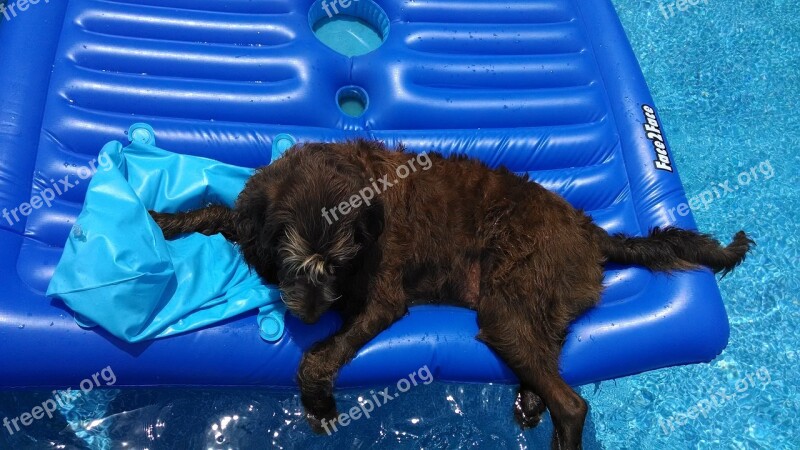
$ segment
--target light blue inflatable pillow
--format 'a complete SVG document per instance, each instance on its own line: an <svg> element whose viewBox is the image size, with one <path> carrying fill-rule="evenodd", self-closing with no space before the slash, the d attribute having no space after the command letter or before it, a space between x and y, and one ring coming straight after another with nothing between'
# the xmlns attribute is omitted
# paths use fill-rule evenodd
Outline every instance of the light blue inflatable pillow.
<svg viewBox="0 0 800 450"><path fill-rule="evenodd" d="M82 326L99 326L128 343L169 336L200 328L258 308L258 319L262 338L276 342L283 334L285 307L275 286L264 286L258 276L248 268L236 247L220 235L206 236L194 233L167 241L147 211L174 212L194 209L213 203L232 205L254 170L225 164L209 159L172 153L155 147L152 135L148 136L146 128L131 128L132 143L124 148L118 141L105 145L98 157L99 166L89 185L83 209L76 221L47 291L47 295L59 298L76 313L76 318Z"/></svg>

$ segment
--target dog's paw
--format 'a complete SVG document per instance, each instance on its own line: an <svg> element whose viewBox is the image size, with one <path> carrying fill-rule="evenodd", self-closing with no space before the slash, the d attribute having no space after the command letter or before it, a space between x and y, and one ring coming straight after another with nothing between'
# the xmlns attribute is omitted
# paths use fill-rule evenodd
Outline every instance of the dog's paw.
<svg viewBox="0 0 800 450"><path fill-rule="evenodd" d="M148 212L151 217L156 223L159 227L163 227L163 224L167 217L167 214L156 212L157 211L148 210Z"/></svg>
<svg viewBox="0 0 800 450"><path fill-rule="evenodd" d="M174 227L171 226L171 221L175 215L171 213L162 213L150 210L147 211L153 220L154 220L161 230L165 238L168 239L175 237L178 233L173 230Z"/></svg>
<svg viewBox="0 0 800 450"><path fill-rule="evenodd" d="M317 413L317 414L307 411L306 414L306 418L312 430L317 434L324 434L331 435L335 430L336 432L335 424L338 417L338 413L336 409L333 409L324 413Z"/></svg>
<svg viewBox="0 0 800 450"><path fill-rule="evenodd" d="M161 224L160 222L162 222L172 215L173 214L166 213L162 213L151 210L148 210L149 215L153 218L156 223Z"/></svg>
<svg viewBox="0 0 800 450"><path fill-rule="evenodd" d="M547 408L540 397L530 390L520 390L516 398L514 405L514 416L517 423L523 430L536 427L541 421L541 416Z"/></svg>

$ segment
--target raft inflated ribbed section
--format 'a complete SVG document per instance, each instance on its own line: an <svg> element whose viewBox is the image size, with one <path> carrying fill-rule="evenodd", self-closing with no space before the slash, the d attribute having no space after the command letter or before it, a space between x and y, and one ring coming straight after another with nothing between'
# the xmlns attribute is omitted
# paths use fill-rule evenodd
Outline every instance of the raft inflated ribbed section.
<svg viewBox="0 0 800 450"><path fill-rule="evenodd" d="M101 368L112 366L118 386L295 386L294 374L303 350L338 328L339 318L331 313L310 327L287 315L283 336L273 344L260 339L256 310L195 331L130 345L97 328L82 329L64 304L43 295L86 196L85 168L107 141L126 141L125 133L135 121L152 125L161 148L244 167L267 165L273 158L273 141L333 141L359 137L382 139L392 146L402 141L410 150L466 154L531 177L591 214L608 231L642 235L655 225L695 226L664 137L663 129L633 53L609 0L384 0L334 3L330 16L311 0L68 0L36 4L0 25L0 204L0 227L0 388L71 387ZM582 384L668 366L711 360L726 346L729 325L714 276L706 269L671 276L652 273L640 267L607 267L602 304L574 322L562 355L561 372L570 383ZM341 371L338 386L384 385L426 364L438 381L515 383L514 376L492 351L476 340L477 326L474 312L451 307L420 306L370 343ZM354 44L338 33L350 27L372 35ZM60 185L59 193L43 203L44 191Z"/></svg>

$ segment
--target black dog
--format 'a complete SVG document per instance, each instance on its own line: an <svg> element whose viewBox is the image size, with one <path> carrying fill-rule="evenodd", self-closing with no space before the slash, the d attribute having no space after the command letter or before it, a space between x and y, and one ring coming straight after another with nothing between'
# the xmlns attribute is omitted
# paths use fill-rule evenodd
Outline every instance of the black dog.
<svg viewBox="0 0 800 450"><path fill-rule="evenodd" d="M675 228L654 229L648 237L611 236L566 201L537 184L503 169L491 169L476 160L387 150L379 142L357 141L339 144L307 144L293 148L272 164L262 168L248 181L233 210L218 205L182 214L152 214L167 238L184 232L219 233L238 243L245 259L267 283L278 283L290 311L310 324L332 306L344 315L342 330L305 353L297 378L308 419L318 432L322 418L333 422L337 416L332 390L336 373L362 346L403 316L413 302L450 303L477 310L480 331L477 337L496 351L518 377L521 383L514 414L522 427L534 426L547 407L554 423L553 447L564 449L580 448L587 404L559 375L558 360L569 323L600 300L603 263L638 264L657 271L689 270L701 265L726 273L742 262L753 242L741 230L725 249L710 236Z"/></svg>

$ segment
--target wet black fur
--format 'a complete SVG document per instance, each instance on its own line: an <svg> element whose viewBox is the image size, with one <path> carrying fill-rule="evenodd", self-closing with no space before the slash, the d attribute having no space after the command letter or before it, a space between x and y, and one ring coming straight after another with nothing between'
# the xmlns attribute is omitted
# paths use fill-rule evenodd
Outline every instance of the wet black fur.
<svg viewBox="0 0 800 450"><path fill-rule="evenodd" d="M547 406L554 422L553 448L579 449L587 404L559 375L558 360L569 323L600 300L603 263L638 264L657 271L691 270L702 264L725 274L742 261L753 243L741 230L726 248L708 235L671 227L653 229L648 237L611 236L560 197L537 184L503 169L491 169L476 160L430 154L431 167L415 172L360 207L329 224L320 211L350 201L353 195L418 156L399 149L391 152L375 141L357 141L338 144L307 144L296 147L251 177L232 210L218 206L180 214L152 214L168 238L184 232L222 233L239 244L245 259L268 283L279 283L290 311L310 323L331 307L342 313L345 325L334 335L306 352L298 370L301 397L312 425L319 431L323 420L334 421L338 415L332 392L336 374L365 344L404 315L409 305L419 302L456 304L477 311L480 331L477 337L497 352L519 378L521 385L515 408L515 418L524 427L535 426Z"/></svg>

